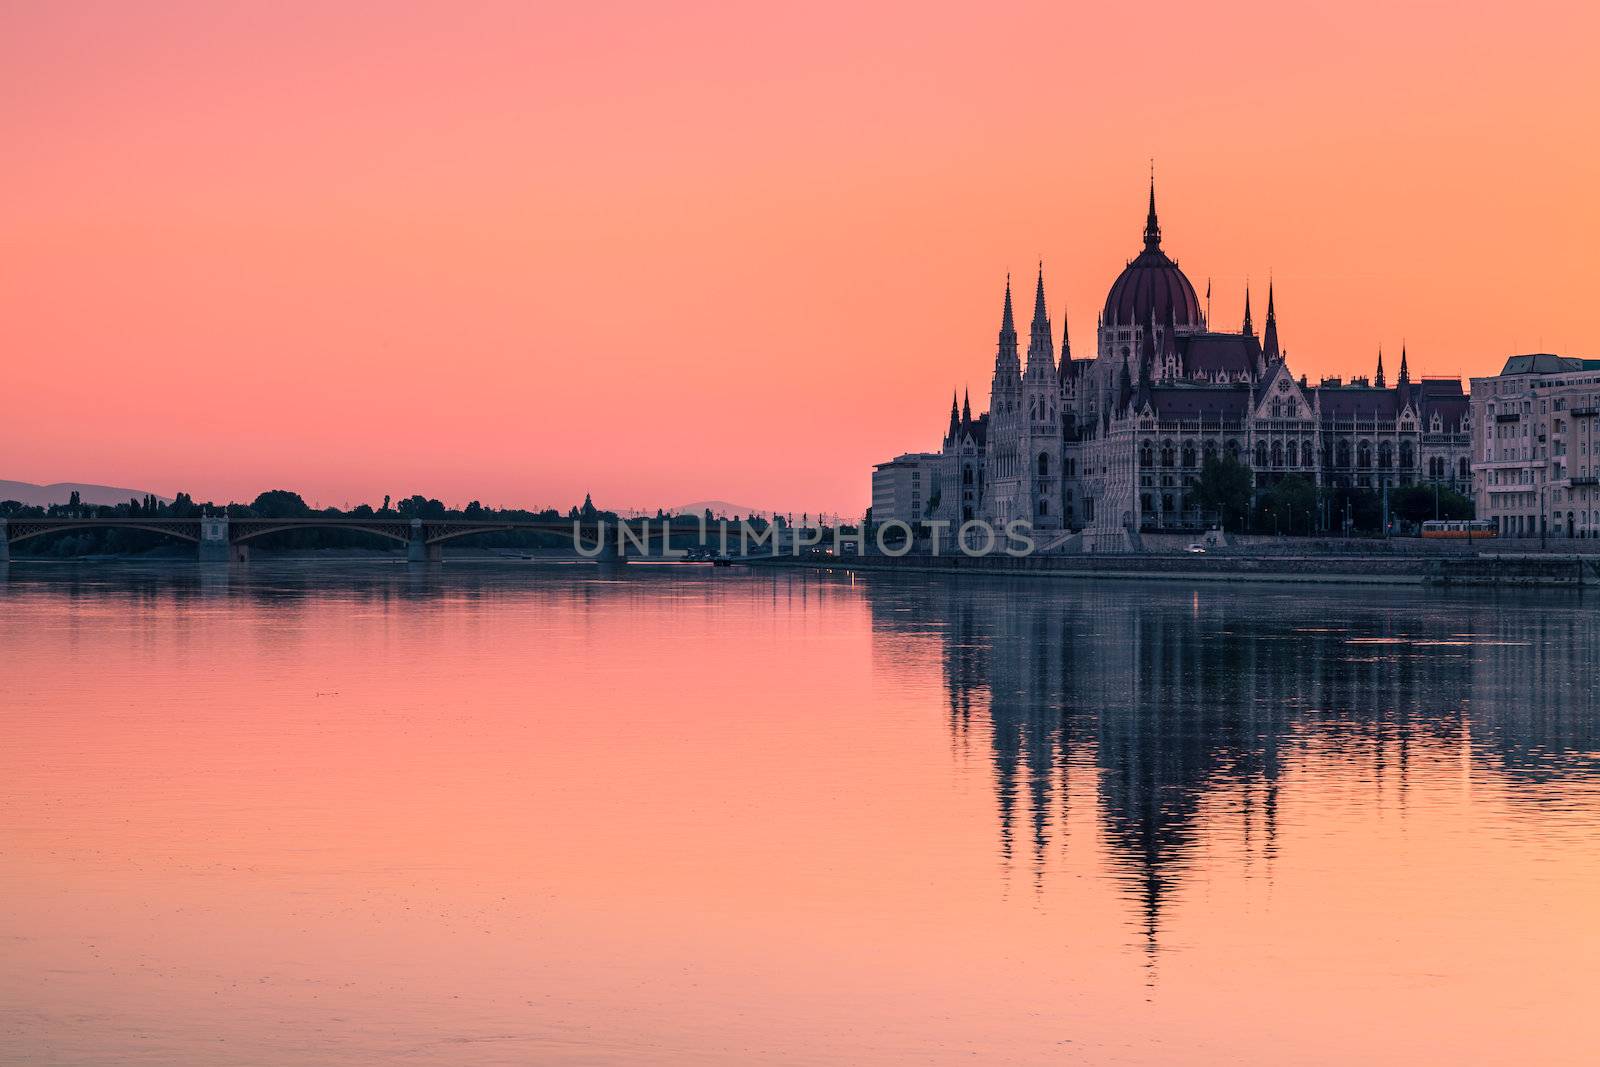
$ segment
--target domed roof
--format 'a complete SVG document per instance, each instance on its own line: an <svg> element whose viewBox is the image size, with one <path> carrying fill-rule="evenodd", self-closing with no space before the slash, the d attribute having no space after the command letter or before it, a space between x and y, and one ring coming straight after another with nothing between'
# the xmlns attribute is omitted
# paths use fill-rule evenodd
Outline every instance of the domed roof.
<svg viewBox="0 0 1600 1067"><path fill-rule="evenodd" d="M1156 213L1154 190L1152 185L1146 226L1144 251L1127 265L1110 288L1104 310L1104 322L1140 324L1151 318L1158 323L1164 323L1170 308L1178 328L1200 328L1202 324L1200 304L1193 286L1178 267L1160 248L1160 230Z"/></svg>

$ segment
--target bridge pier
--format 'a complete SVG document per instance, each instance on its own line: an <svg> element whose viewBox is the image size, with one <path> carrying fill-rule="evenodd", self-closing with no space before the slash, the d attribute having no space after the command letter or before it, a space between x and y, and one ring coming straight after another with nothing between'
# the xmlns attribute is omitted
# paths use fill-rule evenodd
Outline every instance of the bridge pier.
<svg viewBox="0 0 1600 1067"><path fill-rule="evenodd" d="M424 527L421 519L412 519L407 552L408 564L435 563L442 563L442 545L427 543Z"/></svg>
<svg viewBox="0 0 1600 1067"><path fill-rule="evenodd" d="M230 541L228 516L208 516L202 519L200 525L200 539L198 543L198 558L200 562L211 564L218 563L227 564L233 557L233 546Z"/></svg>
<svg viewBox="0 0 1600 1067"><path fill-rule="evenodd" d="M8 564L10 560L10 554L8 532L8 521L4 518L0 518L0 567Z"/></svg>

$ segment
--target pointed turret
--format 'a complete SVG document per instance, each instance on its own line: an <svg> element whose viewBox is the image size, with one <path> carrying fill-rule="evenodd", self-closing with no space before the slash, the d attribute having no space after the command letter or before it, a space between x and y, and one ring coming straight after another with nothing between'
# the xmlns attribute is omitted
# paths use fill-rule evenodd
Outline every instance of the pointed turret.
<svg viewBox="0 0 1600 1067"><path fill-rule="evenodd" d="M1161 360L1164 374L1166 364L1169 358L1173 360L1175 367L1178 353L1175 309L1169 303L1164 330L1161 348Z"/></svg>
<svg viewBox="0 0 1600 1067"><path fill-rule="evenodd" d="M1376 369L1374 379L1374 386L1381 389L1387 387L1383 361L1381 346L1378 351Z"/></svg>
<svg viewBox="0 0 1600 1067"><path fill-rule="evenodd" d="M1071 360L1067 313L1064 307L1063 312L1063 324L1062 337L1059 354L1058 371L1058 377L1063 379L1067 377L1069 372L1068 367Z"/></svg>
<svg viewBox="0 0 1600 1067"><path fill-rule="evenodd" d="M1055 373L1054 356L1051 328L1047 314L1041 261L1037 282L1035 304L1030 331L1030 342L1028 347L1027 372L1029 376L1049 377Z"/></svg>
<svg viewBox="0 0 1600 1067"><path fill-rule="evenodd" d="M1277 360L1280 356L1277 327L1275 313L1273 284L1269 280L1269 298L1266 322L1262 341L1263 353L1268 360Z"/></svg>
<svg viewBox="0 0 1600 1067"><path fill-rule="evenodd" d="M1004 365L1016 370L1019 366L1017 333L1015 328L1010 277L1008 272L1005 288L1002 321L998 335L996 366L997 374Z"/></svg>
<svg viewBox="0 0 1600 1067"><path fill-rule="evenodd" d="M961 419L963 429L970 427L972 423L972 417L970 405L970 393L969 389L963 389L963 397Z"/></svg>
<svg viewBox="0 0 1600 1067"><path fill-rule="evenodd" d="M1021 370L1018 352L1018 341L1015 327L1010 277L1009 272L1006 281L1002 319L999 333L991 386L990 407L991 413L997 418L1003 418L1017 409Z"/></svg>
<svg viewBox="0 0 1600 1067"><path fill-rule="evenodd" d="M1253 324L1251 313L1249 289L1247 281L1245 289L1242 334L1246 336L1254 336Z"/></svg>
<svg viewBox="0 0 1600 1067"><path fill-rule="evenodd" d="M1153 173L1150 184L1147 219L1144 235L1145 250L1149 252L1156 252L1160 250L1160 243L1161 233L1157 215Z"/></svg>
<svg viewBox="0 0 1600 1067"><path fill-rule="evenodd" d="M1156 357L1154 307L1149 307L1147 311L1139 348L1139 379L1141 383L1150 381L1154 373Z"/></svg>
<svg viewBox="0 0 1600 1067"><path fill-rule="evenodd" d="M949 442L954 442L959 439L961 425L956 393L953 389L952 396L952 403L949 426L946 439Z"/></svg>
<svg viewBox="0 0 1600 1067"><path fill-rule="evenodd" d="M1407 353L1404 344L1402 350L1402 357L1397 379L1397 388L1404 388L1410 384L1410 378L1407 360Z"/></svg>
<svg viewBox="0 0 1600 1067"><path fill-rule="evenodd" d="M999 341L1002 347L1008 344L1014 348L1016 344L1016 334L1015 330L1010 276L1008 272L1005 285L1002 322L999 334Z"/></svg>

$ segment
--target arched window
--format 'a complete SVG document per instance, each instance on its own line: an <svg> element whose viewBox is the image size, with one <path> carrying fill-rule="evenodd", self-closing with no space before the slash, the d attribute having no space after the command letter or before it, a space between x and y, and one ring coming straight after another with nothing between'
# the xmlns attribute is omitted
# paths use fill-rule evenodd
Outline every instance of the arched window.
<svg viewBox="0 0 1600 1067"><path fill-rule="evenodd" d="M1399 453L1399 464L1402 469L1411 469L1414 465L1415 457L1413 444L1409 441L1405 441L1400 444Z"/></svg>
<svg viewBox="0 0 1600 1067"><path fill-rule="evenodd" d="M1281 443L1275 440L1271 446L1271 466L1280 468L1283 464L1283 452Z"/></svg>
<svg viewBox="0 0 1600 1067"><path fill-rule="evenodd" d="M963 485L967 485L970 486L973 482L973 472L971 466L969 465L963 467Z"/></svg>
<svg viewBox="0 0 1600 1067"><path fill-rule="evenodd" d="M1348 468L1351 464L1351 450L1348 441L1340 440L1335 447L1335 466L1341 468Z"/></svg>
<svg viewBox="0 0 1600 1067"><path fill-rule="evenodd" d="M1218 444L1213 440L1208 440L1204 443L1203 450L1206 459L1210 459L1215 458L1218 454Z"/></svg>
<svg viewBox="0 0 1600 1067"><path fill-rule="evenodd" d="M1390 469L1393 465L1393 447L1390 442L1386 441L1380 443L1378 450L1379 467L1383 469Z"/></svg>
<svg viewBox="0 0 1600 1067"><path fill-rule="evenodd" d="M1235 439L1230 439L1227 443L1227 450L1231 457L1238 460L1242 454L1242 448L1239 442Z"/></svg>
<svg viewBox="0 0 1600 1067"><path fill-rule="evenodd" d="M1182 447L1182 466L1187 469L1193 469L1196 465L1196 449L1193 441L1185 441Z"/></svg>
<svg viewBox="0 0 1600 1067"><path fill-rule="evenodd" d="M1268 464L1268 450L1266 442L1260 441L1256 443L1255 452L1255 466L1265 468Z"/></svg>
<svg viewBox="0 0 1600 1067"><path fill-rule="evenodd" d="M1163 442L1161 450L1161 467L1170 468L1174 466L1176 458L1174 446L1172 440L1168 440Z"/></svg>
<svg viewBox="0 0 1600 1067"><path fill-rule="evenodd" d="M1357 465L1361 468L1370 468L1372 464L1372 452L1370 442L1364 440L1359 442L1357 450Z"/></svg>
<svg viewBox="0 0 1600 1067"><path fill-rule="evenodd" d="M1310 440L1302 443L1301 449L1302 467L1310 468L1314 466L1313 459L1313 446Z"/></svg>
<svg viewBox="0 0 1600 1067"><path fill-rule="evenodd" d="M1469 461L1467 457L1461 457L1459 461L1459 474L1460 478L1465 479L1469 476L1470 472L1469 467Z"/></svg>
<svg viewBox="0 0 1600 1067"><path fill-rule="evenodd" d="M1141 467L1149 467L1153 465L1154 457L1153 447L1149 442L1145 442L1140 445L1139 460Z"/></svg>
<svg viewBox="0 0 1600 1067"><path fill-rule="evenodd" d="M1037 459L1037 473L1040 478L1049 477L1050 469L1049 457L1047 453L1040 453Z"/></svg>
<svg viewBox="0 0 1600 1067"><path fill-rule="evenodd" d="M1049 502L1047 498L1041 497L1038 502L1038 514L1044 516L1049 514Z"/></svg>

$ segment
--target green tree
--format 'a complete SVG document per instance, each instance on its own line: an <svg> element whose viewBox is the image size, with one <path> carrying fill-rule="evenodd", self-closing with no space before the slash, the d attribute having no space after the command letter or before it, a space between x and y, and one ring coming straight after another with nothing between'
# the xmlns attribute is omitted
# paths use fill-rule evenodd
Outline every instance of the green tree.
<svg viewBox="0 0 1600 1067"><path fill-rule="evenodd" d="M262 492L250 505L251 512L258 517L267 518L300 518L310 516L311 510L298 493L279 489Z"/></svg>
<svg viewBox="0 0 1600 1067"><path fill-rule="evenodd" d="M1235 531L1243 528L1250 507L1252 490L1252 474L1250 469L1231 455L1208 456L1204 462L1194 490L1194 499L1201 509L1216 516L1226 530Z"/></svg>
<svg viewBox="0 0 1600 1067"><path fill-rule="evenodd" d="M1257 529L1263 532L1270 530L1286 534L1312 532L1317 504L1317 492L1315 486L1303 476L1291 474L1276 483L1262 496L1257 521Z"/></svg>
<svg viewBox="0 0 1600 1067"><path fill-rule="evenodd" d="M407 518L437 519L446 517L446 509L441 501L416 494L409 498L398 502L397 509L400 515Z"/></svg>

